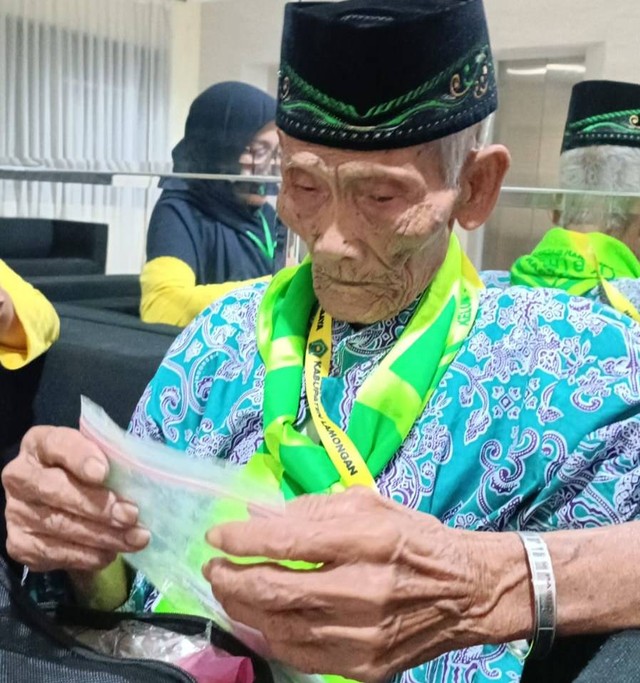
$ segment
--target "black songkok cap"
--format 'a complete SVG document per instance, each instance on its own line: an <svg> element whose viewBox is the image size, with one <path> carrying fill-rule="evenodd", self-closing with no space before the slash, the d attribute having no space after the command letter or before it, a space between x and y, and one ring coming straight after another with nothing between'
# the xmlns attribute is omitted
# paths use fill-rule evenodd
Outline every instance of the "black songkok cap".
<svg viewBox="0 0 640 683"><path fill-rule="evenodd" d="M482 0L347 0L343 2L318 2L290 3L286 6L276 124L286 133L302 140L326 146L360 150L370 150L408 147L447 136L469 127L490 115L497 107L495 74Z"/></svg>
<svg viewBox="0 0 640 683"><path fill-rule="evenodd" d="M562 152L581 147L600 145L615 145L631 147L640 147L640 85L632 83L618 82L602 80L593 80L580 82L574 86L569 107L569 111L562 148Z"/></svg>

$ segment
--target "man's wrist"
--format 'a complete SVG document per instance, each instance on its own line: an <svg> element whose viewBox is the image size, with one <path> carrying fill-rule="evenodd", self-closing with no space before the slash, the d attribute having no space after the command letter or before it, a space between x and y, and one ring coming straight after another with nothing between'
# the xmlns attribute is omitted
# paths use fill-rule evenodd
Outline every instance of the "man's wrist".
<svg viewBox="0 0 640 683"><path fill-rule="evenodd" d="M529 639L533 636L535 625L535 609L528 562L525 550L517 534L506 532L466 532L471 561L477 569L477 586L467 616L478 643L501 643L524 639Z"/></svg>

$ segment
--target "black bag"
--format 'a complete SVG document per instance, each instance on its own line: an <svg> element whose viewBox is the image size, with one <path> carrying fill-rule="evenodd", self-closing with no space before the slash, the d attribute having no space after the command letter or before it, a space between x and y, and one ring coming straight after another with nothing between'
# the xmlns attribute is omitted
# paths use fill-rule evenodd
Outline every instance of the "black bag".
<svg viewBox="0 0 640 683"><path fill-rule="evenodd" d="M96 629L110 629L116 627L119 621L133 619L140 620L187 635L203 633L208 622L203 618L174 615L148 615L98 612L76 608L59 608L50 614L36 605L0 556L0 683L194 683L194 678L178 668L158 661L122 659L98 654L78 642L63 630L63 625L87 626ZM212 625L211 643L233 655L250 657L253 664L256 683L274 683L267 661L258 657L231 635Z"/></svg>

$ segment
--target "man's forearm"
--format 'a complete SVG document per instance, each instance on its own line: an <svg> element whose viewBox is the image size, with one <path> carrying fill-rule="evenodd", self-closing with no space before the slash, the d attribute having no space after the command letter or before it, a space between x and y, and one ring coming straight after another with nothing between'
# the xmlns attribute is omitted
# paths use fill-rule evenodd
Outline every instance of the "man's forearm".
<svg viewBox="0 0 640 683"><path fill-rule="evenodd" d="M562 636L611 631L640 626L640 595L636 589L640 564L640 521L607 527L553 532L542 534L551 556L556 581L557 603L557 634ZM484 642L506 642L522 638L530 638L533 634L533 598L527 558L520 540L514 533L461 532L469 535L475 564L479 569L478 589L469 613L469 627Z"/></svg>
<svg viewBox="0 0 640 683"><path fill-rule="evenodd" d="M640 563L640 521L623 524L607 527L548 533L543 536L550 551L556 579L558 612L558 635L564 635L604 632L640 626L640 595L637 590L638 574Z"/></svg>

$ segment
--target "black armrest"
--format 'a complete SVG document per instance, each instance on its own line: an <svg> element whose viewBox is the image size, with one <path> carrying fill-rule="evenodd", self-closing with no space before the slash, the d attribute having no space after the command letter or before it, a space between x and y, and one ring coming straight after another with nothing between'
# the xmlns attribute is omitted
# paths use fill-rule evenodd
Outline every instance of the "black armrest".
<svg viewBox="0 0 640 683"><path fill-rule="evenodd" d="M64 426L77 427L80 411L80 397L83 393L103 407L121 427L126 427L134 409L146 386L155 373L178 330L165 326L149 326L130 316L109 311L98 311L62 303L58 308L61 320L61 337L47 353L33 408L35 424L53 424Z"/></svg>
<svg viewBox="0 0 640 683"><path fill-rule="evenodd" d="M141 293L139 277L135 275L110 275L97 274L93 275L64 275L42 276L30 276L25 278L52 302L76 302L88 300L123 298L129 299L137 298L139 304Z"/></svg>
<svg viewBox="0 0 640 683"><path fill-rule="evenodd" d="M51 258L86 258L95 262L100 272L105 273L108 238L108 224L103 224L56 220L53 223L53 243L51 253Z"/></svg>

